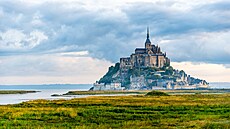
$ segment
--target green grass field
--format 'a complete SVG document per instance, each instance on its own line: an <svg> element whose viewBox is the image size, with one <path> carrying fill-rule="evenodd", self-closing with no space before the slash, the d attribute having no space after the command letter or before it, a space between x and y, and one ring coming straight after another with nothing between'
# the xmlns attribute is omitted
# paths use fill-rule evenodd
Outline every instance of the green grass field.
<svg viewBox="0 0 230 129"><path fill-rule="evenodd" d="M31 93L35 93L39 91L31 91L17 90L2 90L1 89L0 94L22 94Z"/></svg>
<svg viewBox="0 0 230 129"><path fill-rule="evenodd" d="M64 96L67 95L94 95L111 94L141 94L143 95L151 91L152 90L139 90L129 91L123 90L125 91L70 91L67 93L63 94ZM170 94L205 94L209 93L207 94L225 93L230 93L230 89L210 89L206 90L157 90L163 92ZM54 96L61 96L63 95L53 94L55 95L51 95Z"/></svg>
<svg viewBox="0 0 230 129"><path fill-rule="evenodd" d="M145 96L141 95L137 96L127 96L93 97L65 100L36 100L13 105L0 106L0 128L78 128L96 128L100 129L115 128L133 129L146 128L202 128L207 129L214 128L225 129L230 128L230 93L226 94L209 94L205 95L201 94L191 95L181 95L159 96Z"/></svg>
<svg viewBox="0 0 230 129"><path fill-rule="evenodd" d="M70 91L67 93L62 95L94 95L109 94L145 94L149 92L149 90L144 90L140 91Z"/></svg>

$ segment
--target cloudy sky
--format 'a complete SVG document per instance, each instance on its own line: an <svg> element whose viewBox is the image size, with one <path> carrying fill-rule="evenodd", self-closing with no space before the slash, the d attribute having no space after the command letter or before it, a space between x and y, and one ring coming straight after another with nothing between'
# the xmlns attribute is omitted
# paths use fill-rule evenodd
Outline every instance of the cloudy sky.
<svg viewBox="0 0 230 129"><path fill-rule="evenodd" d="M119 58L128 56L133 52L136 47L143 47L146 36L146 26L150 27L152 43L160 45L163 51L166 51L168 56L171 60L174 68L183 69L190 75L204 79L210 82L225 82L230 81L230 4L227 0L157 0L67 0L15 0L11 1L7 0L0 0L0 84L38 84L61 83L92 83L100 78L107 70L109 66L119 61Z"/></svg>

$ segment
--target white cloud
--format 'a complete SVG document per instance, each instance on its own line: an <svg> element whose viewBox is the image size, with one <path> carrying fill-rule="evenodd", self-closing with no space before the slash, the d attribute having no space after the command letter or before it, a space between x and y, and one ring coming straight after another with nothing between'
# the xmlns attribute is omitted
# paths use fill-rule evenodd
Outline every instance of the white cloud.
<svg viewBox="0 0 230 129"><path fill-rule="evenodd" d="M29 35L27 39L27 42L30 44L28 45L31 49L32 48L38 45L45 40L49 39L48 38L44 33L37 30L33 30L35 31L32 31Z"/></svg>
<svg viewBox="0 0 230 129"><path fill-rule="evenodd" d="M80 51L78 52L64 52L60 53L60 55L65 56L76 56L74 57L83 56L88 56L89 52L87 51Z"/></svg>
<svg viewBox="0 0 230 129"><path fill-rule="evenodd" d="M104 74L105 74L109 66L113 64L110 62L89 57L64 56L55 54L47 54L45 55L24 55L12 56L1 58L0 69L1 73L0 74L0 80L1 84L31 84L58 83L92 83L99 79ZM87 52L79 52L80 55Z"/></svg>
<svg viewBox="0 0 230 129"><path fill-rule="evenodd" d="M28 34L25 33L21 30L14 29L10 29L5 32L0 32L0 49L6 49L10 50L10 49L14 50L21 49L30 49L38 45L45 40L49 39L48 38L44 33L37 30L35 30L31 32Z"/></svg>
<svg viewBox="0 0 230 129"><path fill-rule="evenodd" d="M24 44L23 46L22 42L26 37L26 35L20 30L12 29L7 30L6 32L2 33L0 33L1 40L0 41L0 46L1 50L3 48L7 48L18 49L24 47Z"/></svg>
<svg viewBox="0 0 230 129"><path fill-rule="evenodd" d="M31 25L36 26L43 26L46 24L41 20L43 16L42 15L38 10L33 16L31 23Z"/></svg>
<svg viewBox="0 0 230 129"><path fill-rule="evenodd" d="M208 81L209 82L229 82L230 80L230 68L226 68L226 67L220 64L201 63L197 63L195 64L191 62L179 62L181 63L175 62L173 62L171 63L174 68L181 70L183 70L188 74L192 75L194 77L203 79Z"/></svg>

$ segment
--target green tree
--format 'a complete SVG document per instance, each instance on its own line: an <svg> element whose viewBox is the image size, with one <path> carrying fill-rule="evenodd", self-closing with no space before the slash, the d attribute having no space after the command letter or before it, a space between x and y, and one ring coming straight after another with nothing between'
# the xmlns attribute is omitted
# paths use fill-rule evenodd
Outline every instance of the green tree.
<svg viewBox="0 0 230 129"><path fill-rule="evenodd" d="M99 83L111 83L113 80L113 78L112 78L115 73L117 73L120 68L120 63L116 63L115 66L113 66L109 67L108 71L99 81Z"/></svg>

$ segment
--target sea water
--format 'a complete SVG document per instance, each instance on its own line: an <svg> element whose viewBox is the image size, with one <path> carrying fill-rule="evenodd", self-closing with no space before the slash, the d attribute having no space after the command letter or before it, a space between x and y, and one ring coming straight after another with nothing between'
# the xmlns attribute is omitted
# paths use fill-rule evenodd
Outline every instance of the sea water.
<svg viewBox="0 0 230 129"><path fill-rule="evenodd" d="M212 82L209 84L210 88L217 89L230 89L230 82Z"/></svg>
<svg viewBox="0 0 230 129"><path fill-rule="evenodd" d="M26 101L38 99L46 99L50 100L57 99L67 99L74 98L72 97L64 97L62 96L58 97L54 97L50 95L57 94L63 94L68 92L69 91L82 90L80 91L89 90L92 86L92 84L82 84L70 85L66 84L60 85L62 84L55 85L55 84L53 85L0 85L0 90L25 90L40 91L35 93L19 94L0 94L0 105L13 104L14 104ZM83 96L79 96L80 97L85 97ZM74 96L74 97L78 97L78 96Z"/></svg>

